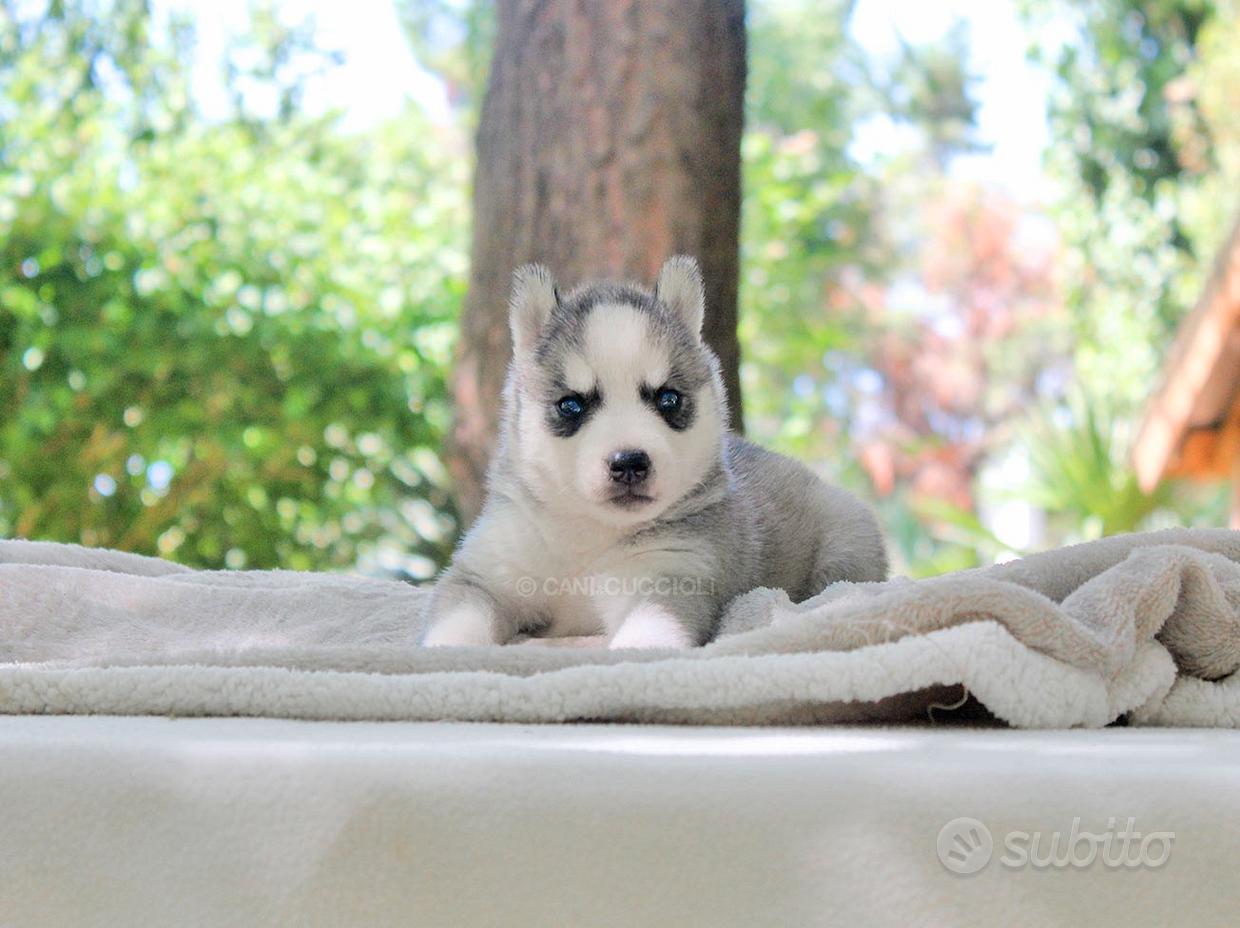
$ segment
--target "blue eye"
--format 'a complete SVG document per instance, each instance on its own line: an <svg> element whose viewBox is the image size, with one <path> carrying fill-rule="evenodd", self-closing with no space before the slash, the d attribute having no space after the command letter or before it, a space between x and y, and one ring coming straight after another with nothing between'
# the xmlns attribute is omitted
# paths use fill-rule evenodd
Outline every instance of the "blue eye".
<svg viewBox="0 0 1240 928"><path fill-rule="evenodd" d="M556 405L557 410L562 417L566 419L574 419L580 417L584 412L584 404L580 398L573 396L561 398Z"/></svg>
<svg viewBox="0 0 1240 928"><path fill-rule="evenodd" d="M680 393L672 389L668 388L659 391L656 397L656 403L659 410L666 413L674 412L680 408L682 397Z"/></svg>

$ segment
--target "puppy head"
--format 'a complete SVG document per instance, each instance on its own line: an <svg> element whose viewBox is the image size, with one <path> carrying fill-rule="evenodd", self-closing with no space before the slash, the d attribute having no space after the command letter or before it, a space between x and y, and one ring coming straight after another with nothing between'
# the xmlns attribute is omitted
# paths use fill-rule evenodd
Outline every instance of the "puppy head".
<svg viewBox="0 0 1240 928"><path fill-rule="evenodd" d="M719 466L726 409L717 360L701 339L705 295L697 263L689 257L674 257L664 265L653 293L634 286L605 283L586 285L563 298L546 269L529 265L516 273L510 309L514 350L511 454L522 479L543 502L615 525L633 525L654 519L687 494Z"/></svg>

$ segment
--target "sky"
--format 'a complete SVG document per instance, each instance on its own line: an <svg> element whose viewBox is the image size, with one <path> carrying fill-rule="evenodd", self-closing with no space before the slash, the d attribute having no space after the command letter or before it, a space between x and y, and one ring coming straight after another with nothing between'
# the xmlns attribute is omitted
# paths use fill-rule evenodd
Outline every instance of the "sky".
<svg viewBox="0 0 1240 928"><path fill-rule="evenodd" d="M286 22L298 22L312 15L321 47L342 53L343 64L307 87L306 105L314 110L343 109L347 126L361 127L398 114L408 96L420 100L433 117L448 117L448 99L440 82L418 66L410 51L390 0L280 0L277 8ZM194 73L194 94L208 116L226 114L228 101L224 95L219 68L229 36L244 29L248 21L248 0L155 0L156 8L191 12L195 19L198 45Z"/></svg>
<svg viewBox="0 0 1240 928"><path fill-rule="evenodd" d="M1049 76L1025 59L1029 35L1021 25L1014 0L858 0L850 26L851 35L864 49L880 59L895 57L902 39L914 46L941 38L958 18L968 26L970 55L966 70L979 78L973 89L978 101L978 139L991 149L986 153L956 157L950 167L954 175L986 182L1034 200L1045 194L1046 183L1042 169L1042 154L1049 140L1046 110L1051 87ZM876 120L860 128L853 152L862 158L906 143L899 128L886 120Z"/></svg>
<svg viewBox="0 0 1240 928"><path fill-rule="evenodd" d="M1014 0L858 0L850 26L852 36L879 60L896 55L900 39L916 44L940 38L957 18L964 20L971 36L969 70L979 78L973 89L979 101L978 138L991 149L981 154L956 157L951 167L952 174L993 184L1029 201L1042 197L1045 187L1040 158L1049 138L1045 116L1049 78L1025 60L1027 37L1018 19ZM283 0L279 8L292 22L313 14L322 45L343 53L343 64L310 87L305 102L314 109L341 108L347 125L363 126L398 113L406 96L420 100L433 116L446 117L448 105L442 85L417 65L402 34L391 0ZM218 66L229 34L245 28L247 0L157 0L156 6L193 12L198 25L199 46L195 72L195 94L209 114L226 112ZM909 143L906 131L881 117L861 126L852 151L865 162Z"/></svg>

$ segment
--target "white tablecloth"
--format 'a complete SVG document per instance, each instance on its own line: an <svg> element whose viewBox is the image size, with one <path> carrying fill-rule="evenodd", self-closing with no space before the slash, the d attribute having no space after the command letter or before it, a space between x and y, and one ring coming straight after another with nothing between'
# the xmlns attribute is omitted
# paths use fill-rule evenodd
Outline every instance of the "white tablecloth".
<svg viewBox="0 0 1240 928"><path fill-rule="evenodd" d="M1187 730L1026 731L908 728L755 729L302 722L276 720L0 716L0 927L65 926L453 925L640 926L1235 924L1240 903L1240 732ZM1175 833L1165 862L1136 869L1106 864L1100 851L1091 866L1020 866L1016 848L1070 839L1075 818L1078 832L1113 833L1112 860L1123 830ZM970 876L951 872L940 862L939 832L958 816L977 819L993 841L990 861ZM980 833L965 823L966 852ZM1146 863L1157 862L1162 847L1150 844ZM1129 859L1140 856L1138 841L1129 838Z"/></svg>

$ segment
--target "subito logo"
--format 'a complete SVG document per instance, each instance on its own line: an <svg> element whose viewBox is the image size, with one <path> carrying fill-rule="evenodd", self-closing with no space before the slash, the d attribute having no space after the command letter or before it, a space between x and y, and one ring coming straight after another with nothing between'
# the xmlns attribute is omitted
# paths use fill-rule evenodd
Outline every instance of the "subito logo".
<svg viewBox="0 0 1240 928"><path fill-rule="evenodd" d="M989 863L993 852L993 838L988 828L979 820L967 816L951 820L940 830L937 841L937 854L942 865L952 873L967 875L977 873Z"/></svg>

